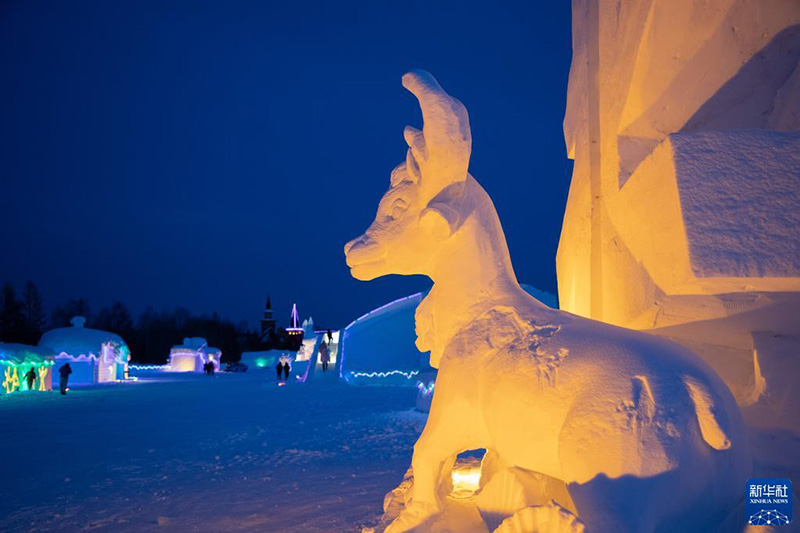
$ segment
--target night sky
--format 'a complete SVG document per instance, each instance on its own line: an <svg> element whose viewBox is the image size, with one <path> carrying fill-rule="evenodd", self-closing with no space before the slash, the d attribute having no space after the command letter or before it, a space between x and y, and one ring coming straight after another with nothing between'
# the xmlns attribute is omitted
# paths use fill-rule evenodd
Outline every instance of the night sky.
<svg viewBox="0 0 800 533"><path fill-rule="evenodd" d="M393 276L367 283L352 280L344 261L343 244L364 231L372 219L393 167L405 158L404 125L422 126L416 100L400 86L401 74L412 68L426 68L470 111L473 139L471 171L493 198L505 230L519 280L555 293L555 256L572 166L566 158L562 130L571 47L569 2L404 1L326 2L136 2L24 0L0 3L0 237L0 280L20 286L29 278L40 287L48 310L72 297L87 297L96 311L118 298L137 314L148 306L160 309L182 305L197 313L213 312L255 325L269 292L279 321L285 324L292 301L319 325L341 328L371 308L430 286L426 278Z"/></svg>

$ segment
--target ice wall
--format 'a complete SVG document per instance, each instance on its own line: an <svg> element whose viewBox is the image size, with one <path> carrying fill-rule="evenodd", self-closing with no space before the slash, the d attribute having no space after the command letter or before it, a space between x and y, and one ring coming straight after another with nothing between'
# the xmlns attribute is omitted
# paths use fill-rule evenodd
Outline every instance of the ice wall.
<svg viewBox="0 0 800 533"><path fill-rule="evenodd" d="M742 406L756 401L765 390L781 388L780 378L756 374L756 333L790 336L800 335L800 321L784 319L800 307L800 155L800 4L794 0L701 2L688 0L574 0L573 5L573 55L564 128L568 154L575 164L557 259L560 304L563 309L622 326L652 330L683 342L705 357L725 379ZM757 356L768 361L773 357L766 347ZM756 393L758 379L766 380L766 389Z"/></svg>

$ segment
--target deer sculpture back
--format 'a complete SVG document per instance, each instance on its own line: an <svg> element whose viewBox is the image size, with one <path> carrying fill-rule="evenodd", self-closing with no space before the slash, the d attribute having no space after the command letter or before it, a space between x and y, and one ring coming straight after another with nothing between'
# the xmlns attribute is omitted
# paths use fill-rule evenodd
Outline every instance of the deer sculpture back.
<svg viewBox="0 0 800 533"><path fill-rule="evenodd" d="M500 220L488 195L468 172L471 138L468 113L460 101L448 95L428 72L414 71L403 76L403 85L418 98L424 121L422 132L408 126L403 133L409 147L405 161L391 172L390 187L380 202L376 219L363 235L345 245L346 260L354 277L366 281L389 274L424 274L434 285L415 313L418 349L431 352L431 364L439 370L428 422L413 451L413 487L408 504L387 531L428 530L445 503L455 456L465 450L486 449L481 487L501 473L513 476L527 493L522 505L506 510L505 532L531 515L541 515L564 531L597 531L712 530L739 504L750 464L741 416L729 391L712 370L695 355L672 342L547 308L523 290L515 277ZM551 494L527 474L549 476L567 490Z"/></svg>

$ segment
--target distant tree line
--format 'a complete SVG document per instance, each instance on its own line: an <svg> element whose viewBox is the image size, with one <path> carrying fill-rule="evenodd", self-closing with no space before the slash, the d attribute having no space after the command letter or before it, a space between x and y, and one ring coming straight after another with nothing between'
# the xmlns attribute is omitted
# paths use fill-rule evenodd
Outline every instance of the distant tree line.
<svg viewBox="0 0 800 533"><path fill-rule="evenodd" d="M10 283L4 283L0 297L0 341L12 343L37 344L42 334L49 329L70 326L71 319L76 316L86 317L86 326L118 334L129 345L134 362L149 364L165 364L172 346L179 344L187 337L204 337L211 346L220 348L224 362L239 361L242 351L257 351L271 348L293 350L299 349L300 339L286 335L285 330L281 329L262 339L258 333L251 330L245 320L237 324L214 313L210 315L194 315L184 308L180 307L165 311L158 311L148 308L135 321L124 303L117 301L93 314L88 300L84 298L72 299L54 308L48 321L45 316L42 296L33 282L28 281L24 286L20 297Z"/></svg>
<svg viewBox="0 0 800 533"><path fill-rule="evenodd" d="M27 344L36 344L46 324L41 295L35 285L29 281L24 286L21 299L17 297L16 293L12 285L7 282L2 289L0 308L0 340L7 342L15 342Z"/></svg>

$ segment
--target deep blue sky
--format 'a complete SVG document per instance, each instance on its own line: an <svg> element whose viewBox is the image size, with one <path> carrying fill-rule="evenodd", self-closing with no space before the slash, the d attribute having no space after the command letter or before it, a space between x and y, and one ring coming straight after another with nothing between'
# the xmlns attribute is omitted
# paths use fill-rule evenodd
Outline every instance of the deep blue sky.
<svg viewBox="0 0 800 533"><path fill-rule="evenodd" d="M364 284L350 278L341 246L366 228L388 183L390 170L404 158L403 126L422 124L414 98L399 85L403 72L424 67L469 108L473 134L472 172L492 196L504 226L518 278L547 291L555 292L555 255L571 172L561 130L571 49L569 2L404 1L326 2L136 2L24 0L0 3L0 229L0 282L33 280L42 290L48 310L70 297L89 297L95 310L119 298L137 313L149 305L159 309L181 305L197 312L214 312L255 323L270 292L278 318L284 321L292 301L318 324L341 327L377 305L429 286L426 278L394 276Z"/></svg>

